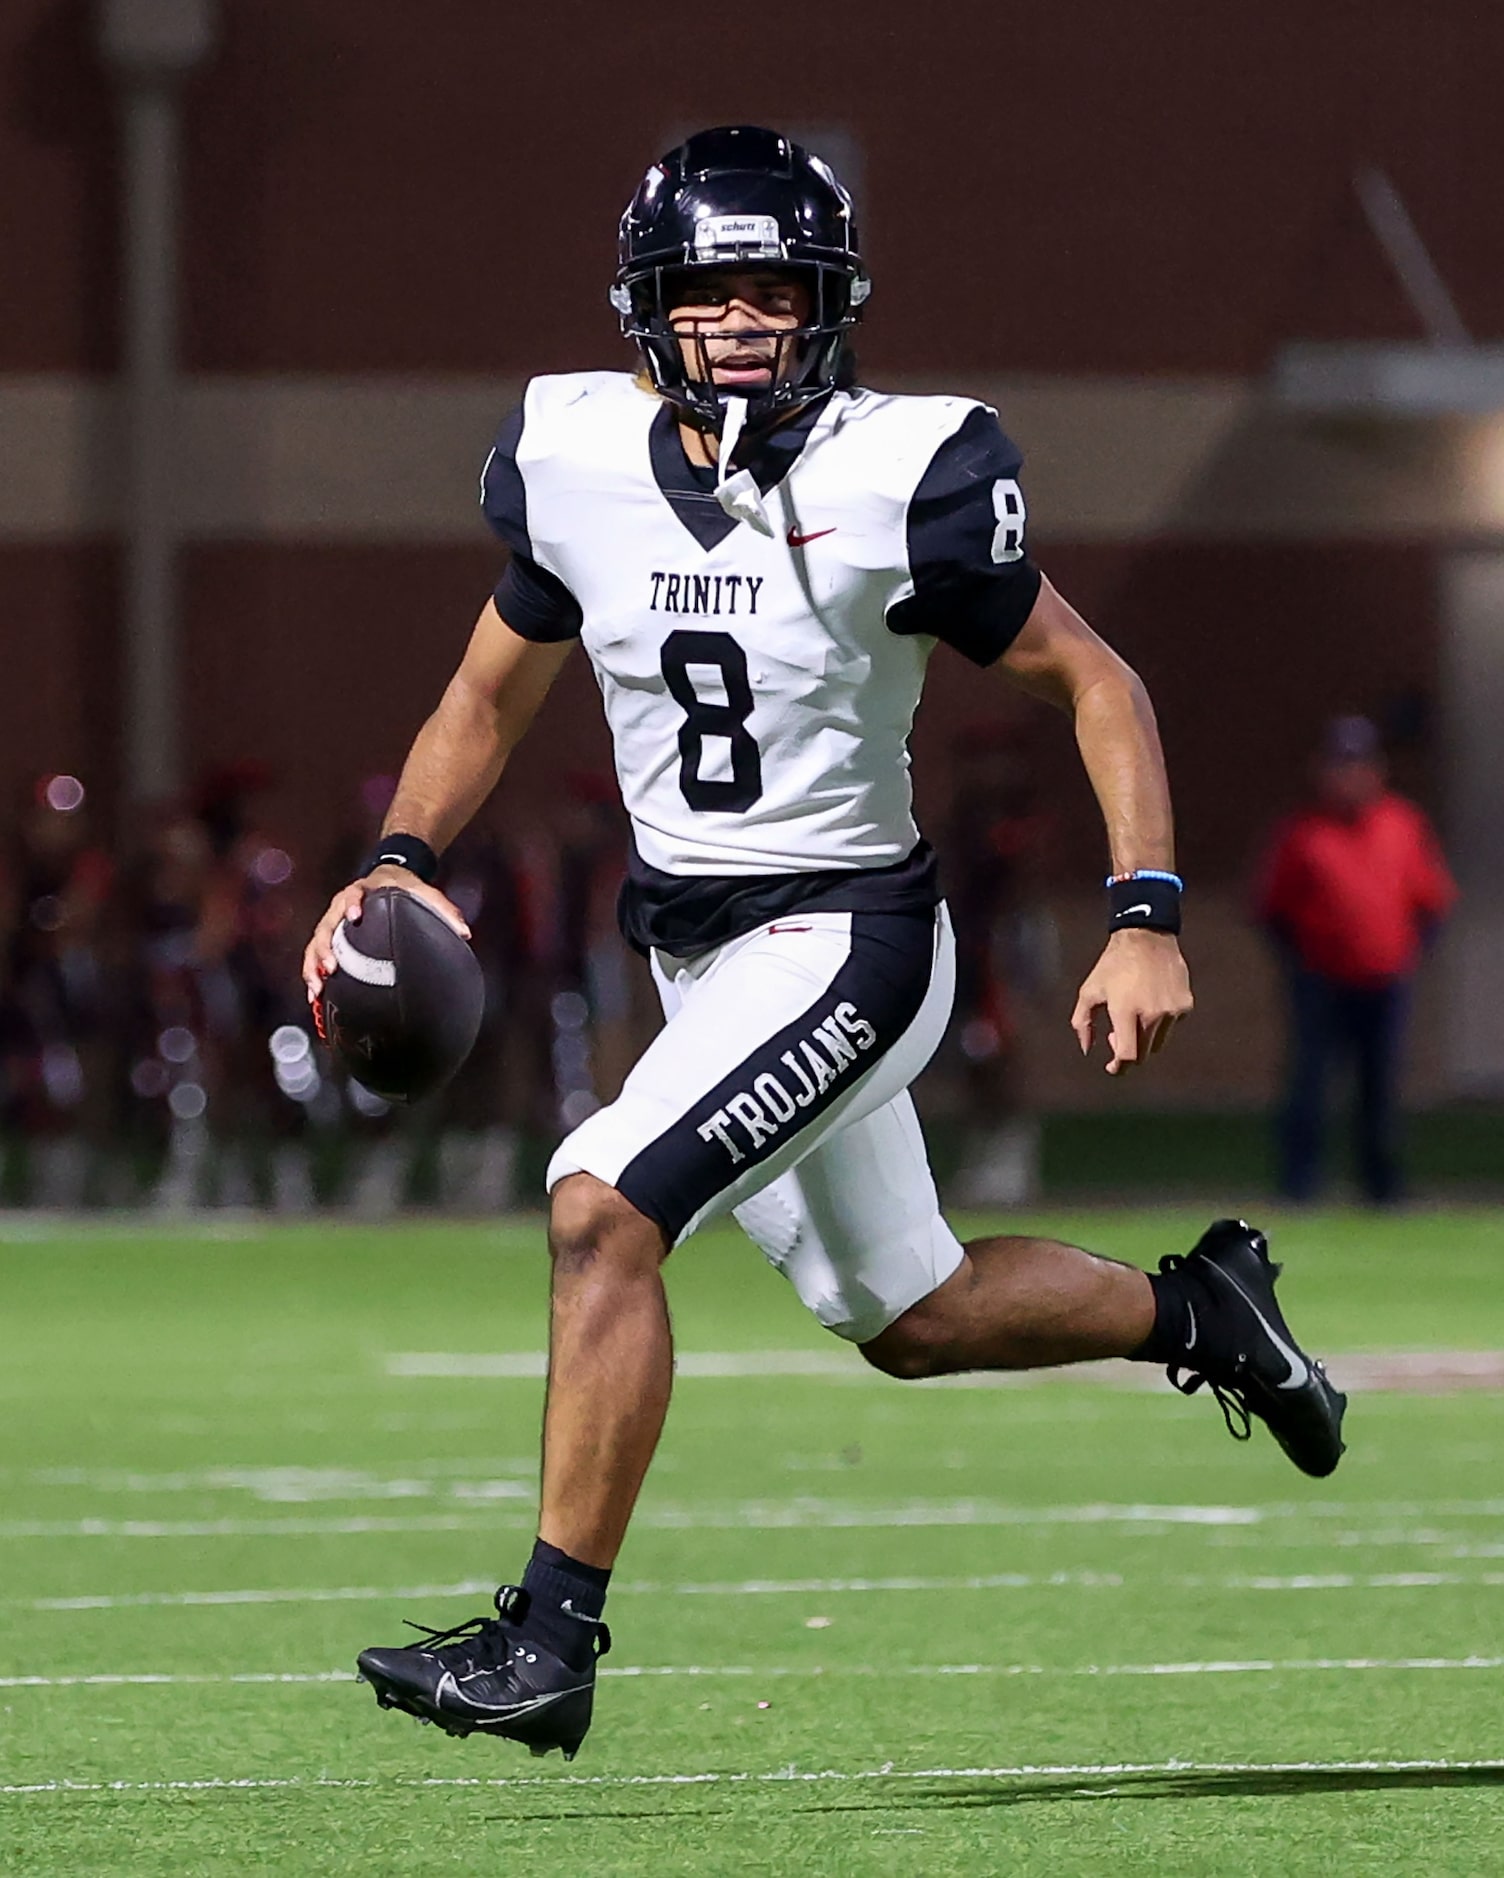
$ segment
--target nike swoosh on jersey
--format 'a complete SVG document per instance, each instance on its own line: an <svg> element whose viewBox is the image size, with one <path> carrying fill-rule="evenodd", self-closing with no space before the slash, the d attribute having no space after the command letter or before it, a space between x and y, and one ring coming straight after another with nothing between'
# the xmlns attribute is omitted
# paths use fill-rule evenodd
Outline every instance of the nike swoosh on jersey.
<svg viewBox="0 0 1504 1878"><path fill-rule="evenodd" d="M1309 1379L1309 1365L1273 1328L1243 1287L1225 1270L1222 1275L1248 1306L1287 1364L1289 1373L1277 1386L1282 1389L1302 1388Z"/></svg>
<svg viewBox="0 0 1504 1878"><path fill-rule="evenodd" d="M800 548L812 542L837 531L833 525L832 527L808 533L800 533L790 526L786 538L787 544L792 548Z"/></svg>

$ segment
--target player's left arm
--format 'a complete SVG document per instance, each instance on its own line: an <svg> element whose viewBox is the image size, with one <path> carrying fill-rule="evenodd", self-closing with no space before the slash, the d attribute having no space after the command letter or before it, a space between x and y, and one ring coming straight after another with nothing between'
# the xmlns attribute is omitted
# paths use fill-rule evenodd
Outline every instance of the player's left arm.
<svg viewBox="0 0 1504 1878"><path fill-rule="evenodd" d="M1174 871L1173 819L1163 754L1151 701L1139 676L1104 642L1045 579L1024 625L998 663L1013 683L1072 715L1080 754L1105 822L1113 873L1120 876L1142 869ZM1109 1074L1119 1074L1163 1048L1177 1022L1193 1009L1189 977L1176 935L1133 927L1113 933L1081 987L1071 1021L1084 1055L1091 1050L1099 1011L1108 1017Z"/></svg>

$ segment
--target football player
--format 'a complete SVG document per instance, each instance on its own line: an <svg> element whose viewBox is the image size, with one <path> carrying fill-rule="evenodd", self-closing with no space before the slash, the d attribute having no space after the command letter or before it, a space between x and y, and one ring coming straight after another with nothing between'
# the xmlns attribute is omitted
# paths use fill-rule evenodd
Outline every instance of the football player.
<svg viewBox="0 0 1504 1878"><path fill-rule="evenodd" d="M574 1756L589 1724L606 1586L668 1406L673 1362L661 1264L701 1224L731 1212L823 1325L900 1379L1121 1357L1166 1366L1184 1391L1208 1383L1240 1438L1259 1416L1299 1468L1322 1476L1338 1463L1344 1403L1281 1317L1263 1235L1227 1220L1152 1274L1065 1244L1017 1235L960 1243L941 1214L908 1087L937 1047L952 1003L954 947L932 853L911 819L908 738L928 660L939 643L1067 712L1107 828L1107 939L1070 1020L1083 1053L1105 1013L1109 1073L1123 1074L1161 1050L1190 1008L1165 768L1145 687L1046 580L1027 553L1019 454L989 407L962 397L893 396L855 385L849 338L870 292L849 196L824 161L764 128L701 132L651 167L623 217L613 302L642 370L538 377L500 430L480 480L483 511L512 554L452 682L413 745L377 851L324 915L304 958L310 997L332 967L331 934L374 884L399 884L432 897L436 857L484 801L577 639L601 688L632 837L621 926L650 964L667 1021L614 1100L564 1139L549 1167L552 1322L539 1538L520 1585L500 1590L495 1615L358 1659L379 1700L461 1735L482 1730Z"/></svg>

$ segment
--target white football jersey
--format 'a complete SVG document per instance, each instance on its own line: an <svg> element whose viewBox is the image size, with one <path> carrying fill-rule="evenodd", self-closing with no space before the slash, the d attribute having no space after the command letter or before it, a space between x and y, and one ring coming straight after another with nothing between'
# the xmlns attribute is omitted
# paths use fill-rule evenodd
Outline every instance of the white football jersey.
<svg viewBox="0 0 1504 1878"><path fill-rule="evenodd" d="M722 882L728 892L771 878L896 869L920 847L911 807L908 740L929 653L944 638L983 665L1000 656L1027 618L1040 582L1026 555L1018 454L987 407L966 399L842 391L738 448L733 462L753 472L767 529L727 513L716 496L716 474L687 462L672 409L626 374L597 372L536 378L500 432L482 476L483 510L514 555L497 593L497 609L513 629L532 639L582 638L602 693L641 880Z"/></svg>

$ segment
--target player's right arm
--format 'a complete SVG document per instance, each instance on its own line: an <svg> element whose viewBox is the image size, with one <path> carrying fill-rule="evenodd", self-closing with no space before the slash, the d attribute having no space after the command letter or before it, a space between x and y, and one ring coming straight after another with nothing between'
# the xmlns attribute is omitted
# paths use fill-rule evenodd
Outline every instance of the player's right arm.
<svg viewBox="0 0 1504 1878"><path fill-rule="evenodd" d="M1017 478L1022 458L987 407L975 406L936 452L909 502L906 525L909 590L887 611L889 629L941 638L981 666L998 666L1015 684L1072 714L1081 755L1103 814L1114 875L1173 869L1173 827L1162 753L1151 706L1141 681L1046 581L1027 553L1025 504ZM1072 1019L1083 1053L1091 1046L1093 1012L1109 1012L1112 1074L1161 1049L1176 1021L1191 1010L1188 976L1173 933L1130 928L1112 933L1101 960L1083 985Z"/></svg>
<svg viewBox="0 0 1504 1878"><path fill-rule="evenodd" d="M381 833L414 835L439 852L453 840L489 796L516 744L530 724L571 649L572 639L544 642L523 637L507 625L492 598L483 609L460 664L433 713L419 730L406 761ZM319 997L323 979L333 972L332 935L342 919L358 920L365 891L377 886L398 885L428 901L469 936L462 914L441 894L405 868L385 865L336 892L304 951L302 970L310 1001Z"/></svg>

